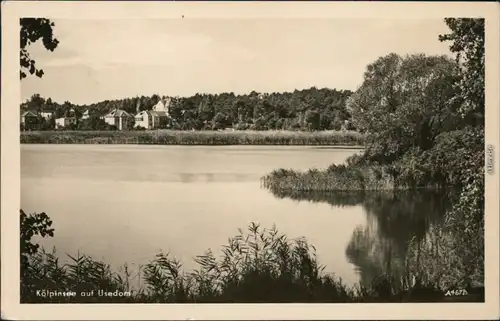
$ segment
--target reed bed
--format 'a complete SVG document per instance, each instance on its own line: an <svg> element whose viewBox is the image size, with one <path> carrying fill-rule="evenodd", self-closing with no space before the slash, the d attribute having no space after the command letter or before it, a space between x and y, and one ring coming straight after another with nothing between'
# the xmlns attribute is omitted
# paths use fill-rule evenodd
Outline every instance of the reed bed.
<svg viewBox="0 0 500 321"><path fill-rule="evenodd" d="M20 143L33 144L149 144L172 145L327 145L360 146L364 145L364 135L351 131L324 131L314 132L292 131L187 131L165 130L152 130L150 131L43 131L21 132Z"/></svg>
<svg viewBox="0 0 500 321"><path fill-rule="evenodd" d="M337 165L333 164L327 170L312 169L303 172L290 169L280 169L274 170L269 174L261 178L261 182L262 186L276 193L283 192L320 192L343 191L378 191L393 190L399 187L395 185L393 176L388 168L381 166L353 166Z"/></svg>
<svg viewBox="0 0 500 321"><path fill-rule="evenodd" d="M324 170L315 168L304 171L283 168L274 170L261 178L261 185L275 194L284 193L288 195L295 193L313 192L317 193L332 192L346 192L367 191L371 192L398 191L405 191L418 189L433 190L445 189L454 185L438 179L432 176L432 165L428 166L427 172L412 170L406 161L402 161L384 165L374 162L367 161L365 154L356 154L349 157L345 164L333 164Z"/></svg>

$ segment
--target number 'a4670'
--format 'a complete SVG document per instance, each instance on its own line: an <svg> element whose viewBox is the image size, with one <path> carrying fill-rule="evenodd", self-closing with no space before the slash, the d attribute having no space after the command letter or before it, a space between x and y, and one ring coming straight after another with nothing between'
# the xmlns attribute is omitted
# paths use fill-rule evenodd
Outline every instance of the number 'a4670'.
<svg viewBox="0 0 500 321"><path fill-rule="evenodd" d="M467 290L463 289L458 289L456 290L448 290L445 295L446 296L463 296L468 295L468 294Z"/></svg>

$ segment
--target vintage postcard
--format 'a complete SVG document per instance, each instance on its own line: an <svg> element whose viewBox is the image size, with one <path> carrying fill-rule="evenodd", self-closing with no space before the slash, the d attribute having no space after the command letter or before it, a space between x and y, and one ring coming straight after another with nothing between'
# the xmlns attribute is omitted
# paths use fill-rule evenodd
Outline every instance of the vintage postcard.
<svg viewBox="0 0 500 321"><path fill-rule="evenodd" d="M464 319L497 319L499 315L499 208L498 185L500 7L496 3L296 2L23 2L2 2L1 163L1 311L6 320L138 319L195 320Z"/></svg>

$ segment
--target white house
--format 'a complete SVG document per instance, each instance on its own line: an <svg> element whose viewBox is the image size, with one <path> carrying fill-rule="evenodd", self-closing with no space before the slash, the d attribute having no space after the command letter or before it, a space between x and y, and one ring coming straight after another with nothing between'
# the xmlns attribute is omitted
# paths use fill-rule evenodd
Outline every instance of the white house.
<svg viewBox="0 0 500 321"><path fill-rule="evenodd" d="M72 124L76 124L76 118L74 117L63 117L55 119L55 122L56 128L63 128L68 126Z"/></svg>
<svg viewBox="0 0 500 321"><path fill-rule="evenodd" d="M170 116L169 114L169 110L171 102L171 98L168 97L164 99L160 99L158 103L154 106L153 106L152 110L158 112L165 112L168 117Z"/></svg>
<svg viewBox="0 0 500 321"><path fill-rule="evenodd" d="M169 116L169 111L170 99L168 98L165 100L161 100L155 105L151 111L145 110L138 113L135 117L135 127L140 127L148 129L165 128L167 127Z"/></svg>
<svg viewBox="0 0 500 321"><path fill-rule="evenodd" d="M168 117L166 112L150 111L145 110L138 113L135 117L135 127L140 127L148 129L166 128L168 121Z"/></svg>
<svg viewBox="0 0 500 321"><path fill-rule="evenodd" d="M82 114L82 119L88 119L90 117L90 113L88 109Z"/></svg>
<svg viewBox="0 0 500 321"><path fill-rule="evenodd" d="M125 111L120 109L115 109L111 111L111 112L104 116L104 120L107 124L117 126L115 127L119 130L124 130L129 129L133 126L134 118L132 115Z"/></svg>
<svg viewBox="0 0 500 321"><path fill-rule="evenodd" d="M41 117L42 117L47 120L51 118L54 114L54 112L52 111L45 110L47 111L43 111L40 113Z"/></svg>

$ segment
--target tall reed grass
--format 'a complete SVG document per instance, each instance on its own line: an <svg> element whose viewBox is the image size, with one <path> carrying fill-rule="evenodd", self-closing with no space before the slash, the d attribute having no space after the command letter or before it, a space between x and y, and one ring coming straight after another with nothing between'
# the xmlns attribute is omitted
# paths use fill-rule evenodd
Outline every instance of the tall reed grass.
<svg viewBox="0 0 500 321"><path fill-rule="evenodd" d="M395 184L393 175L387 167L379 166L355 166L337 165L333 164L325 170L313 169L303 172L290 169L280 169L274 170L269 174L261 178L261 182L262 186L276 193L279 191L292 192L318 192L341 191L377 191L392 190L398 188Z"/></svg>
<svg viewBox="0 0 500 321"><path fill-rule="evenodd" d="M164 130L152 130L150 131L43 131L21 132L20 143L51 144L150 144L173 145L334 145L357 146L364 145L364 135L351 131L330 131L310 132L288 131L186 131Z"/></svg>
<svg viewBox="0 0 500 321"><path fill-rule="evenodd" d="M399 190L399 191L420 189L435 190L444 189L451 185L442 180L437 179L427 172L412 171L409 165L409 161L396 162L392 164L382 164L367 160L366 150L361 154L355 154L347 158L346 163L338 165L334 163L325 169L310 169L306 171L301 171L290 169L276 169L261 178L261 185L274 193L283 192L289 194L293 192L308 192L371 191L384 191Z"/></svg>
<svg viewBox="0 0 500 321"><path fill-rule="evenodd" d="M137 272L134 276L126 264L117 272L113 272L109 265L85 255L70 256L70 262L66 264L60 263L55 250L47 253L43 248L31 256L22 286L22 302L133 302L156 303L176 302L181 303L252 302L349 302L354 300L355 293L334 276L323 272L323 267L318 263L315 248L304 239L289 239L274 227L270 229L261 228L258 224L252 223L246 232L240 229L238 234L228 240L228 244L222 247L223 256L217 259L211 250L195 258L198 268L188 272L182 270L182 264L168 254L161 253ZM36 290L67 292L72 290L78 294L74 297L42 297ZM111 297L97 295L98 290L109 292L130 292L132 295ZM87 296L79 294L93 291L95 295Z"/></svg>
<svg viewBox="0 0 500 321"><path fill-rule="evenodd" d="M290 240L286 235L279 233L275 226L270 229L263 228L252 222L246 231L241 230L222 247L222 256L218 258L210 250L194 259L199 267L191 271L184 271L180 262L166 253L161 253L133 274L126 264L117 270L113 270L110 265L93 259L86 255L69 256L70 263L61 263L56 251L48 252L41 248L28 255L28 261L21 266L21 303L27 303L271 303L312 302L321 303L344 302L395 302L427 300L435 301L444 300L444 295L438 291L424 287L415 288L396 286L397 281L385 275L380 275L369 285L349 287L334 275L326 273L318 260L315 247L302 238ZM75 296L63 296L69 292L73 292Z"/></svg>

